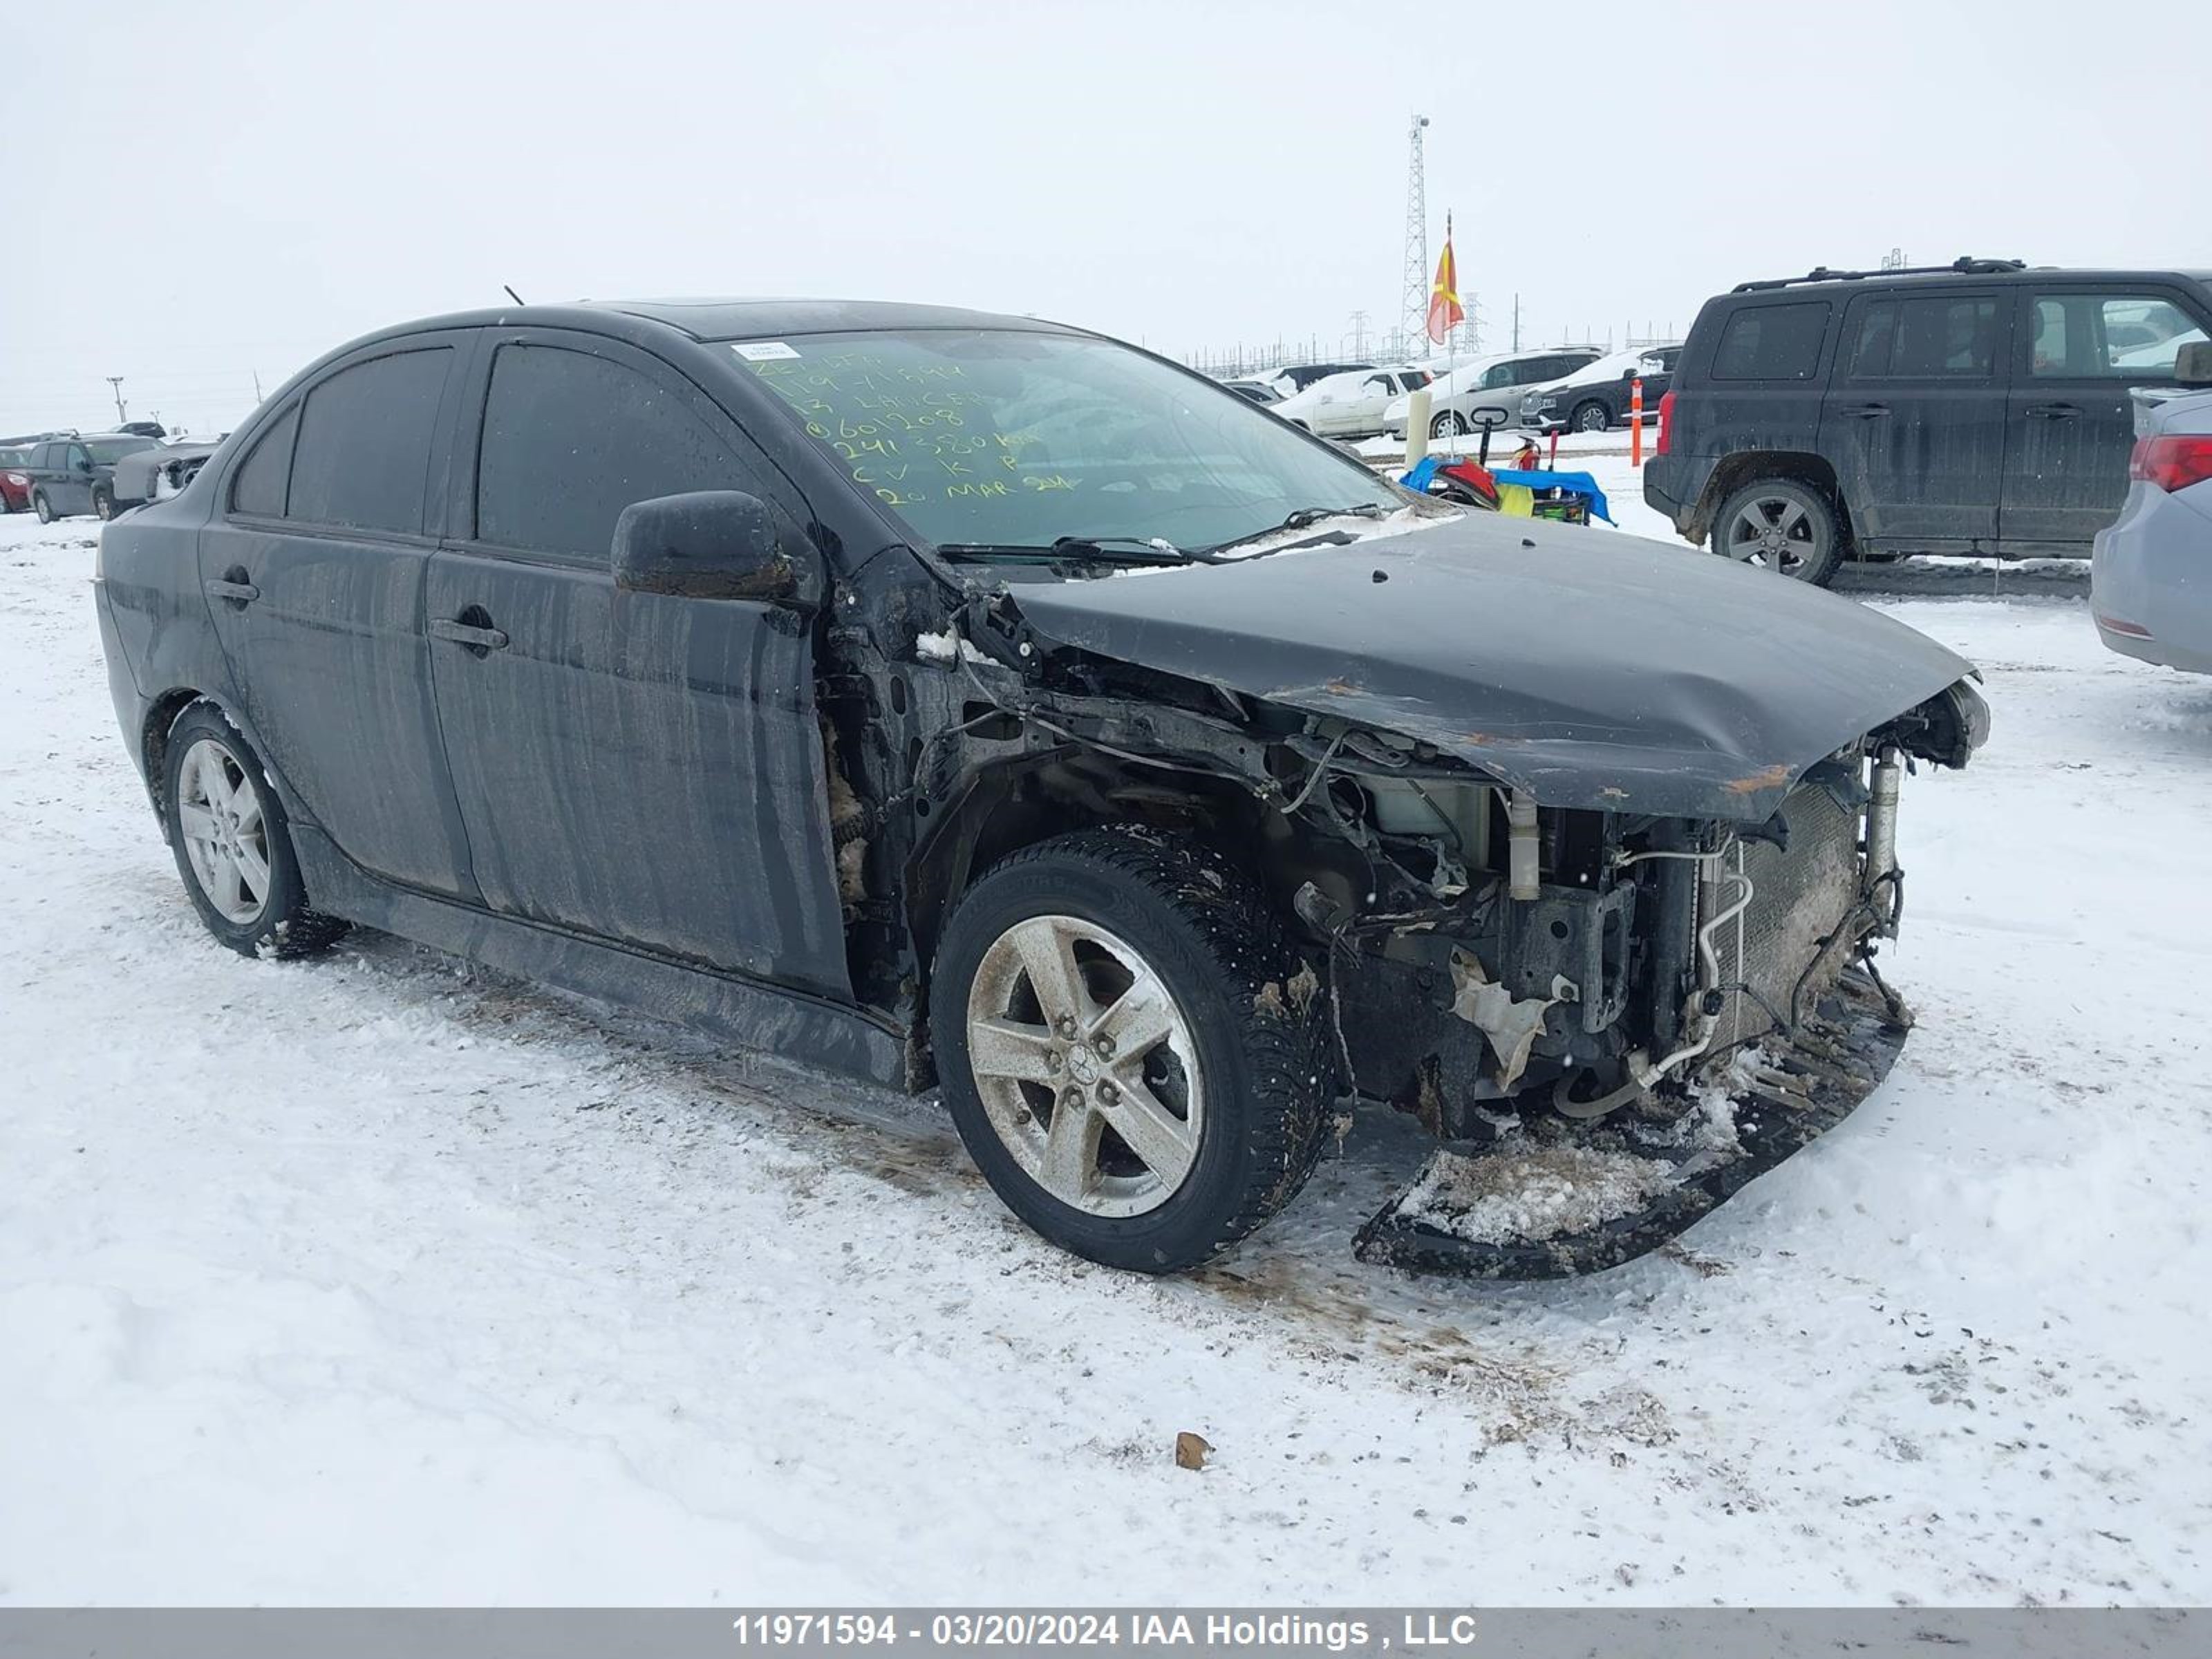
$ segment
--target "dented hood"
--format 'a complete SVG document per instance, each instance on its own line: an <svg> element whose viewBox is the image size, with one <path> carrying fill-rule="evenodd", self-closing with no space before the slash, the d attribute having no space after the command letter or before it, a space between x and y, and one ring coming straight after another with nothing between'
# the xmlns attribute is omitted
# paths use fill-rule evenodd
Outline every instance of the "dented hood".
<svg viewBox="0 0 2212 1659"><path fill-rule="evenodd" d="M1231 563L1175 568L1013 589L1021 615L1042 639L1295 708L1425 740L1551 805L1756 821L1769 816L1806 768L1972 672L1971 664L1916 631L1848 599L1688 548L1588 528L1469 514L1456 522L1345 545L1302 547Z"/></svg>

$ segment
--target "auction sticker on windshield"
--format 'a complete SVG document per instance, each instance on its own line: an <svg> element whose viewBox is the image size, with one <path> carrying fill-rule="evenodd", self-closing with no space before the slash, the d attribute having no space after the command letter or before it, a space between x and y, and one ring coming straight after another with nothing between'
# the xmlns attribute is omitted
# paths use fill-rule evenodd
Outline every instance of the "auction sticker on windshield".
<svg viewBox="0 0 2212 1659"><path fill-rule="evenodd" d="M800 354L786 342L779 341L735 342L731 349L742 358L755 362L798 358Z"/></svg>

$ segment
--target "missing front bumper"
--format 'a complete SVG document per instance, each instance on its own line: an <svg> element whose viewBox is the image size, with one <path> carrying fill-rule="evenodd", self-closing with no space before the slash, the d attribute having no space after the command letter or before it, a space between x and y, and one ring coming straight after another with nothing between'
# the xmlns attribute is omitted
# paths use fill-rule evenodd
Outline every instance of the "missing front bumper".
<svg viewBox="0 0 2212 1659"><path fill-rule="evenodd" d="M1863 969L1848 968L1790 1040L1774 1036L1734 1057L1723 1074L1703 1087L1687 1115L1659 1122L1624 1111L1592 1122L1548 1117L1486 1153L1436 1152L1418 1176L1358 1231L1354 1251L1362 1261L1423 1273L1494 1279L1557 1278L1594 1273L1632 1261L1674 1237L1745 1186L1841 1121L1887 1077L1901 1048L1911 1019Z"/></svg>

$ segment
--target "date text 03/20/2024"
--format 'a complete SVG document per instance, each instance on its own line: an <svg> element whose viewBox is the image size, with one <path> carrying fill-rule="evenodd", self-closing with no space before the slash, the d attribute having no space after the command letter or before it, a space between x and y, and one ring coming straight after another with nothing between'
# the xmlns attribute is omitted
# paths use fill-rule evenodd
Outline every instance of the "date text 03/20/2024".
<svg viewBox="0 0 2212 1659"><path fill-rule="evenodd" d="M1151 1613L998 1611L937 1613L924 1625L890 1613L756 1613L734 1620L732 1628L740 1646L793 1647L811 1644L861 1647L896 1645L902 1639L941 1648L1060 1646L1158 1648L1243 1647L1294 1648L1334 1652L1401 1647L1410 1650L1464 1646L1476 1638L1476 1618L1468 1612L1404 1613L1398 1632L1377 1632L1366 1619L1304 1614Z"/></svg>

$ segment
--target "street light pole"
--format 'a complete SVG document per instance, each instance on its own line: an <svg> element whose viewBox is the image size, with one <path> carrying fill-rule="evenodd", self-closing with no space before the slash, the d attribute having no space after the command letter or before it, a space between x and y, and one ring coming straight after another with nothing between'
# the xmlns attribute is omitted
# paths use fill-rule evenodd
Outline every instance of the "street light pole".
<svg viewBox="0 0 2212 1659"><path fill-rule="evenodd" d="M118 428L127 418L127 411L125 401L120 392L120 387L124 376L111 376L106 378L112 389L118 411Z"/></svg>

